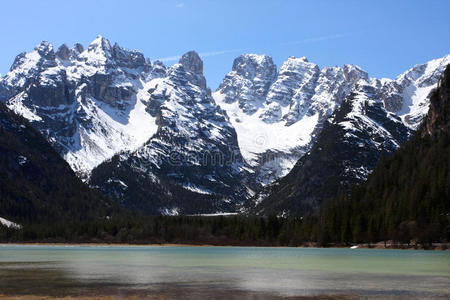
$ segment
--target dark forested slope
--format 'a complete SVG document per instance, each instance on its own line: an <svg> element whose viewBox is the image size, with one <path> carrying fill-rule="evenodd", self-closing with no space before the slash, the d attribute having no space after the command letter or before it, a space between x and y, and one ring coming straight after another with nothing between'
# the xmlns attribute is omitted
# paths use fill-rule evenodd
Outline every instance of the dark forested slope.
<svg viewBox="0 0 450 300"><path fill-rule="evenodd" d="M450 134L449 130L450 122L450 66L447 66L443 77L430 99L430 108L427 116L419 129L410 140L406 143L391 157L381 160L373 172L365 183L353 189L350 196L343 195L331 203L323 210L321 218L322 237L326 240L357 241L372 241L392 239L398 241L408 243L412 240L427 243L446 240L450 239Z"/></svg>
<svg viewBox="0 0 450 300"><path fill-rule="evenodd" d="M70 167L49 144L46 139L23 118L10 111L4 104L0 102L0 216L20 223L43 222L60 220L73 221L91 218L95 216L104 216L114 210L109 199L97 192L92 190L80 180L76 176Z"/></svg>

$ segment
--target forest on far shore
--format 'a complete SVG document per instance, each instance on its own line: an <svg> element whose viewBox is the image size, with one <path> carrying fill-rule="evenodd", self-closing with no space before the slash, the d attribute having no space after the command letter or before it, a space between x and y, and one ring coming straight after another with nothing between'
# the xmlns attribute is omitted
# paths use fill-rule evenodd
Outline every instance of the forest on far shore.
<svg viewBox="0 0 450 300"><path fill-rule="evenodd" d="M94 221L72 222L58 222L42 224L25 225L19 230L4 227L0 228L0 242L83 243L99 243L166 244L221 245L246 246L318 246L322 247L337 246L348 246L356 244L374 244L380 240L371 239L368 233L364 233L364 228L356 226L351 231L348 236L342 235L346 239L332 239L334 232L329 232L328 222L319 217L297 218L236 216L150 216L118 217ZM438 226L420 231L416 225L410 223L401 225L386 238L390 247L411 247L427 249L433 248L433 243L445 243L449 240L443 236Z"/></svg>

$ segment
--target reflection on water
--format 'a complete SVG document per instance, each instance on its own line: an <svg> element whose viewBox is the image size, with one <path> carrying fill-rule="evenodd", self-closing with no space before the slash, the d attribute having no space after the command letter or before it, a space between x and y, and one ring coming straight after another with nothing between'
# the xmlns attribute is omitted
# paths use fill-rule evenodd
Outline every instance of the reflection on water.
<svg viewBox="0 0 450 300"><path fill-rule="evenodd" d="M250 296L260 298L271 298L275 296L352 295L368 297L423 297L450 298L450 252L390 250L310 249L296 248L174 247L111 247L15 246L5 245L0 247L0 294L31 294L56 296L69 295L131 295L160 294L178 298L188 295L193 298L197 297L220 296L224 298Z"/></svg>

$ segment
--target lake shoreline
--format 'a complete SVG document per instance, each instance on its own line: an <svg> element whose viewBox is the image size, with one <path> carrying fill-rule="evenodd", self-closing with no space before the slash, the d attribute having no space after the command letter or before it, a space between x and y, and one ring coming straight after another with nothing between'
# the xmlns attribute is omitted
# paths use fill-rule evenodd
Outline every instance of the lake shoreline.
<svg viewBox="0 0 450 300"><path fill-rule="evenodd" d="M150 247L233 247L237 248L241 247L243 248L247 247L270 248L317 248L356 249L366 249L389 250L422 250L445 251L449 251L450 249L447 244L435 244L431 247L427 248L413 245L395 245L387 244L385 247L384 242L369 244L336 245L332 245L324 247L314 243L306 244L308 245L292 246L260 245L244 245L226 244L178 243L102 243L92 242L82 243L52 242L0 242L0 246L44 246L59 247L63 246L72 247L143 247L141 248Z"/></svg>

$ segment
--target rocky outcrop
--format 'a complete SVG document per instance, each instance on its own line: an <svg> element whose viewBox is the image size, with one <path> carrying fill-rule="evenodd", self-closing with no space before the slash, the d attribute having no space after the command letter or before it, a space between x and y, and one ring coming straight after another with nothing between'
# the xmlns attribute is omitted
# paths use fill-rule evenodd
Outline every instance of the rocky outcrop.
<svg viewBox="0 0 450 300"><path fill-rule="evenodd" d="M203 73L203 62L195 51L189 51L183 55L179 61L180 64L184 66L186 70L193 73L202 75Z"/></svg>
<svg viewBox="0 0 450 300"><path fill-rule="evenodd" d="M424 122L423 128L421 128L422 132L422 137L428 135L435 138L439 136L444 133L448 133L450 129L450 65L447 65L444 73L439 80L436 90L434 90L432 95L430 99L430 107Z"/></svg>

